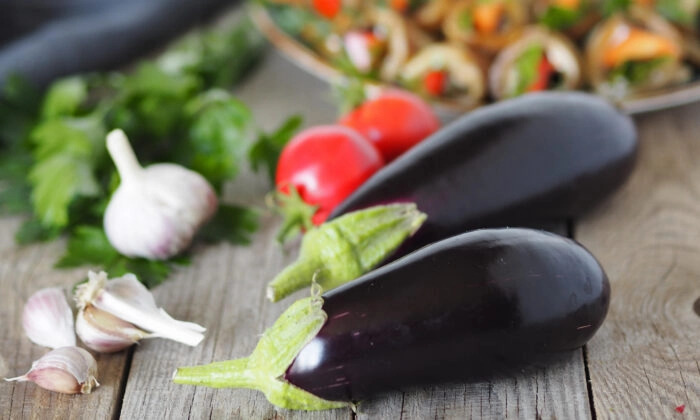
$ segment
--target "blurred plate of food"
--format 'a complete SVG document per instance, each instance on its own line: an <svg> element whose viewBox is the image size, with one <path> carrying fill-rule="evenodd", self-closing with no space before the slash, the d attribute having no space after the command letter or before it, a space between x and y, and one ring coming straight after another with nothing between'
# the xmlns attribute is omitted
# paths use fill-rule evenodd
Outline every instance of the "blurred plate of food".
<svg viewBox="0 0 700 420"><path fill-rule="evenodd" d="M360 78L369 90L392 86L411 90L430 100L441 114L459 113L488 103L542 90L587 90L606 97L632 115L700 101L700 0L383 0L267 0L256 2L251 9L253 20L276 48L305 70L333 83Z"/></svg>

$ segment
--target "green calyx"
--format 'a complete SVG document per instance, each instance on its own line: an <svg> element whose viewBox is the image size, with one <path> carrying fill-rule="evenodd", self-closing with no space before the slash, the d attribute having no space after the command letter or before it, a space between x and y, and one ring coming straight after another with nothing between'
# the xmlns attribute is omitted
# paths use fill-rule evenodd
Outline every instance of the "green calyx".
<svg viewBox="0 0 700 420"><path fill-rule="evenodd" d="M311 205L305 202L296 188L290 185L288 194L282 193L278 191L273 192L266 197L267 205L283 217L283 222L277 236L277 241L282 244L288 240L303 232L313 228L312 218L318 209L318 206Z"/></svg>
<svg viewBox="0 0 700 420"><path fill-rule="evenodd" d="M178 368L173 378L174 383L221 388L244 388L257 390L264 393L269 402L281 408L297 410L319 410L352 407L351 403L324 400L284 380L283 375L301 350L318 332L328 318L322 308L323 301L318 295L296 301L281 315L272 327L265 331L253 352L249 357L220 362L215 362L207 365Z"/></svg>
<svg viewBox="0 0 700 420"><path fill-rule="evenodd" d="M304 287L311 285L313 278L321 286L322 290L329 290L355 279L372 269L394 251L423 224L427 216L418 210L415 204L410 203L377 206L346 214L307 232L302 241L298 260L283 270L268 286L267 295L270 300L275 302Z"/></svg>

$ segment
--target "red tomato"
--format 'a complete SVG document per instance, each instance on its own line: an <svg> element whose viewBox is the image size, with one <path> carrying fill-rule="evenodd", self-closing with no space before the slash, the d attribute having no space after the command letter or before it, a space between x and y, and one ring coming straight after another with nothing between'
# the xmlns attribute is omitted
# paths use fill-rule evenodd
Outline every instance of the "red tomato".
<svg viewBox="0 0 700 420"><path fill-rule="evenodd" d="M395 90L386 92L375 98L364 103L349 113L340 120L341 124L354 128L371 141L380 151L386 162L391 161L428 136L439 129L440 123L428 104L417 96L407 92Z"/></svg>
<svg viewBox="0 0 700 420"><path fill-rule="evenodd" d="M342 6L342 0L313 0L313 6L317 13L327 18L331 19L335 17L340 11Z"/></svg>
<svg viewBox="0 0 700 420"><path fill-rule="evenodd" d="M287 144L281 153L276 172L276 186L283 192L288 192L290 185L294 187L306 203L319 206L311 221L316 225L323 223L333 209L363 183L368 178L383 166L384 162L379 151L356 131L339 125L327 125L314 127L300 132Z"/></svg>

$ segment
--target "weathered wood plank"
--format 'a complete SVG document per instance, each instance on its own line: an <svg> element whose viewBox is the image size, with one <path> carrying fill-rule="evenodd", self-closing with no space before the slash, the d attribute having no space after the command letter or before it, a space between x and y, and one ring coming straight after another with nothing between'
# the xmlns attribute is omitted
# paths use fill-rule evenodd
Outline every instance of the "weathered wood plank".
<svg viewBox="0 0 700 420"><path fill-rule="evenodd" d="M208 327L207 338L196 349L160 340L142 343L134 354L121 412L122 418L242 418L352 418L350 409L314 414L276 410L259 392L246 390L214 389L172 384L171 377L176 366L201 364L250 355L260 335L294 299L306 295L309 291L302 291L278 304L269 304L264 295L266 283L296 257L296 252L286 254L275 243L277 224L268 216L261 230L256 234L252 245L245 247L222 245L198 252L192 266L184 269L164 285L154 290L158 300L174 317L199 323ZM278 126L293 110L303 114L307 125L333 122L336 110L328 104L329 91L323 83L302 72L275 53L270 53L265 64L237 93L252 109L259 124L268 129ZM268 187L261 178L244 174L228 190L234 199L260 203Z"/></svg>
<svg viewBox="0 0 700 420"><path fill-rule="evenodd" d="M440 418L445 419L489 418L495 419L516 418L528 419L543 418L578 419L590 418L589 402L587 394L584 367L581 349L562 355L545 366L527 368L514 377L498 379L490 382L469 383L434 386L400 392L360 404L358 408L358 419L396 418L411 419Z"/></svg>
<svg viewBox="0 0 700 420"><path fill-rule="evenodd" d="M434 418L449 419L482 418L502 419L507 418L549 418L582 419L591 417L582 349L558 356L545 366L535 366L527 368L512 377L495 379L491 381L434 386L397 392L359 405L357 419L393 418L412 419ZM566 236L566 225L552 223L539 227Z"/></svg>
<svg viewBox="0 0 700 420"><path fill-rule="evenodd" d="M10 376L22 376L30 367L32 362L49 350L32 343L24 335L21 318L24 304L31 294L42 288L61 286L68 288L85 276L86 270L56 270L52 266L63 251L63 242L18 248L14 243L14 233L20 222L19 218L5 218L0 221L0 303L0 357L4 359L6 371L0 374ZM31 383L14 383L0 382L0 419L26 418L31 419L77 419L112 418L116 413L120 390L124 379L125 353L97 356L100 386L92 394L71 396L46 391Z"/></svg>
<svg viewBox="0 0 700 420"><path fill-rule="evenodd" d="M258 233L251 247L237 247L222 245L208 250L196 258L192 267L183 270L164 287L160 287L155 291L157 299L174 317L194 321L208 327L207 338L196 349L161 340L142 343L135 352L127 384L122 413L123 418L200 418L209 416L215 418L273 418L279 414L285 418L350 418L351 410L338 410L313 416L302 412L277 412L260 392L234 389L214 389L172 384L171 377L176 366L200 364L246 356L253 350L261 333L274 322L281 312L295 299L309 293L304 290L278 304L269 304L264 295L264 286L267 280L293 259L293 254L286 255L273 244L277 225L267 222L264 229Z"/></svg>
<svg viewBox="0 0 700 420"><path fill-rule="evenodd" d="M674 411L677 406L685 405L684 418L700 418L700 315L692 308L700 297L700 156L700 104L643 117L638 120L642 144L638 165L630 181L616 197L577 225L575 237L595 253L607 270L612 284L612 300L608 319L588 347L588 359L595 410L598 418L669 418L680 414Z"/></svg>

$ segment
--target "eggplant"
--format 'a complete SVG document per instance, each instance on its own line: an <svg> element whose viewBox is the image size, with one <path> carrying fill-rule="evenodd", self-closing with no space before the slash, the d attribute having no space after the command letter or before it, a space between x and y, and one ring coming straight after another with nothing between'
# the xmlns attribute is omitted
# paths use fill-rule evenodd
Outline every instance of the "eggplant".
<svg viewBox="0 0 700 420"><path fill-rule="evenodd" d="M402 202L414 202L428 217L426 222L390 259L394 259L427 244L473 229L492 227L534 226L541 222L560 221L577 217L610 195L627 179L634 166L638 147L637 134L632 120L598 97L576 92L544 92L530 94L473 111L434 134L376 173L334 210L328 219L333 219L348 212L375 205Z"/></svg>
<svg viewBox="0 0 700 420"><path fill-rule="evenodd" d="M450 238L422 249L322 295L303 299L293 304L263 336L251 357L202 366L179 368L174 382L219 387L241 387L262 390L272 403L284 408L309 410L339 407L392 390L456 380L465 381L497 375L584 345L602 324L608 309L611 290L606 274L594 257L576 242L551 233L517 228L478 230Z"/></svg>

